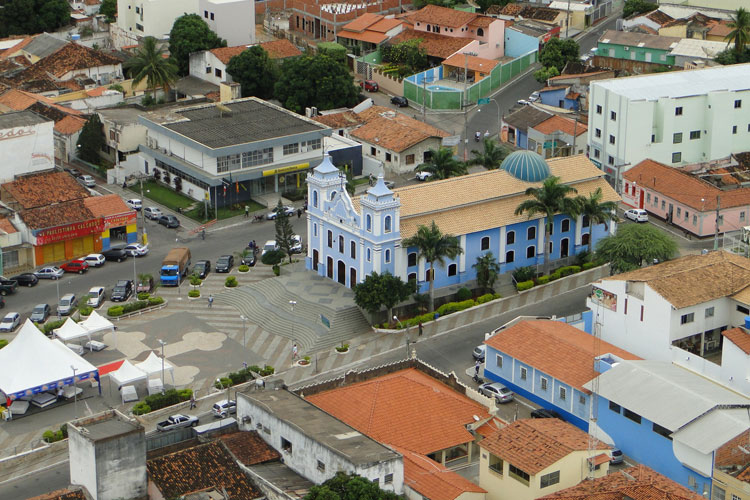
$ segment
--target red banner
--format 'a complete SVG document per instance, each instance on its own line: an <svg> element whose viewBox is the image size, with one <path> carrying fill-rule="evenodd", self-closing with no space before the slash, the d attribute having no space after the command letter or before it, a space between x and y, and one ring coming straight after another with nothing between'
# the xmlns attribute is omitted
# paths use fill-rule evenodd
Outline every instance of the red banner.
<svg viewBox="0 0 750 500"><path fill-rule="evenodd" d="M104 230L104 222L102 218L98 218L89 220L39 231L36 235L36 245L38 246L65 240L73 239L91 234L100 233Z"/></svg>
<svg viewBox="0 0 750 500"><path fill-rule="evenodd" d="M136 213L133 209L133 211L127 213L108 216L104 216L104 229L107 229L125 226L136 223Z"/></svg>

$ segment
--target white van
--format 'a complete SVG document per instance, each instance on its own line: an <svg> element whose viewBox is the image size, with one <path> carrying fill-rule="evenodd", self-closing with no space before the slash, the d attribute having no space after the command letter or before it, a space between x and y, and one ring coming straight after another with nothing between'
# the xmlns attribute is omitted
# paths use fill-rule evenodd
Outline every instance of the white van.
<svg viewBox="0 0 750 500"><path fill-rule="evenodd" d="M100 286L89 289L88 296L87 305L97 309L104 301L105 299L105 288Z"/></svg>

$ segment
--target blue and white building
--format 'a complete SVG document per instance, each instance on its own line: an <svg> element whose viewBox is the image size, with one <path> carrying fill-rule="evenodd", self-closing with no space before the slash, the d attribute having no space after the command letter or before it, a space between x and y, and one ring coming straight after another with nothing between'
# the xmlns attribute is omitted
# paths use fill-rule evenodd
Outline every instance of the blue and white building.
<svg viewBox="0 0 750 500"><path fill-rule="evenodd" d="M514 210L526 198L525 189L539 186L548 176L556 176L586 197L600 187L605 201L618 201L619 197L604 179L604 174L583 155L545 160L535 152L517 151L508 156L499 169L389 190L381 179L361 197L352 199L345 190L345 179L328 157L308 175L308 241L307 268L350 287L360 282L370 273L388 271L406 280L415 280L422 292L429 288L429 264L418 257L417 249L402 247L402 240L413 236L421 225L428 226L434 221L443 233L456 236L464 253L440 266L435 265L435 288L465 283L477 278L473 265L479 257L489 252L498 260L503 274L520 267L543 263L544 220L537 216L530 218L526 214L516 215ZM565 259L587 249L590 239L593 243L615 231L615 223L593 225L584 217L559 214L554 217L554 227L548 243L553 261Z"/></svg>

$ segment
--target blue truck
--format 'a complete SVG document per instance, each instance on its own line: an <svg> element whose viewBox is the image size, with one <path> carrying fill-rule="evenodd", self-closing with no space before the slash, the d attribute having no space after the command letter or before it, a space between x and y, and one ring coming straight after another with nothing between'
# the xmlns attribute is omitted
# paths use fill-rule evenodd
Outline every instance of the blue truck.
<svg viewBox="0 0 750 500"><path fill-rule="evenodd" d="M160 279L162 286L178 286L182 278L186 276L191 263L191 257L190 250L184 246L171 249L164 259L160 271Z"/></svg>

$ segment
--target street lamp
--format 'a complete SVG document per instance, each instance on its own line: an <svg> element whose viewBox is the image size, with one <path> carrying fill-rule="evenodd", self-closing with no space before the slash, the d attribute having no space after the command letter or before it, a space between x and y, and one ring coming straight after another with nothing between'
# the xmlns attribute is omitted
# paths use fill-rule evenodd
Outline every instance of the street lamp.
<svg viewBox="0 0 750 500"><path fill-rule="evenodd" d="M294 320L293 316L294 312L294 308L297 303L295 300L290 300L289 303L291 308L292 318L292 337L294 340Z"/></svg>
<svg viewBox="0 0 750 500"><path fill-rule="evenodd" d="M76 377L76 373L77 369L72 365L70 365L71 370L72 368L73 374L74 396L74 403L75 419L77 419L77 390Z"/></svg>
<svg viewBox="0 0 750 500"><path fill-rule="evenodd" d="M408 329L407 327L405 339L406 345L406 354L407 360L409 357L409 344L410 346L409 333ZM402 329L403 329L403 325L399 319L395 314L392 319L397 322Z"/></svg>
<svg viewBox="0 0 750 500"><path fill-rule="evenodd" d="M502 127L501 126L501 108L499 102L494 98L487 98L488 101L491 101L495 103L497 107L498 111L498 116L497 114L498 120L498 135ZM479 113L481 112L481 108L480 108L476 111Z"/></svg>
<svg viewBox="0 0 750 500"><path fill-rule="evenodd" d="M231 386L228 385L226 388L227 392L227 411L229 411L229 407L230 395L230 390ZM224 387L220 379L218 378L217 377L216 381L220 386L222 389L223 391Z"/></svg>
<svg viewBox="0 0 750 500"><path fill-rule="evenodd" d="M243 322L243 348L247 347L246 346L246 328L245 323L247 319L244 315L241 315L241 318Z"/></svg>
<svg viewBox="0 0 750 500"><path fill-rule="evenodd" d="M133 264L134 278L133 282L134 290L133 297L134 301L137 300L137 287L138 283L136 267L136 260L137 258L135 254L133 254Z"/></svg>
<svg viewBox="0 0 750 500"><path fill-rule="evenodd" d="M162 363L161 373L162 389L162 393L164 393L164 385L165 383L164 374L165 358L164 349L167 342L164 341L160 339L158 339L158 341L161 345L162 355L161 353Z"/></svg>

